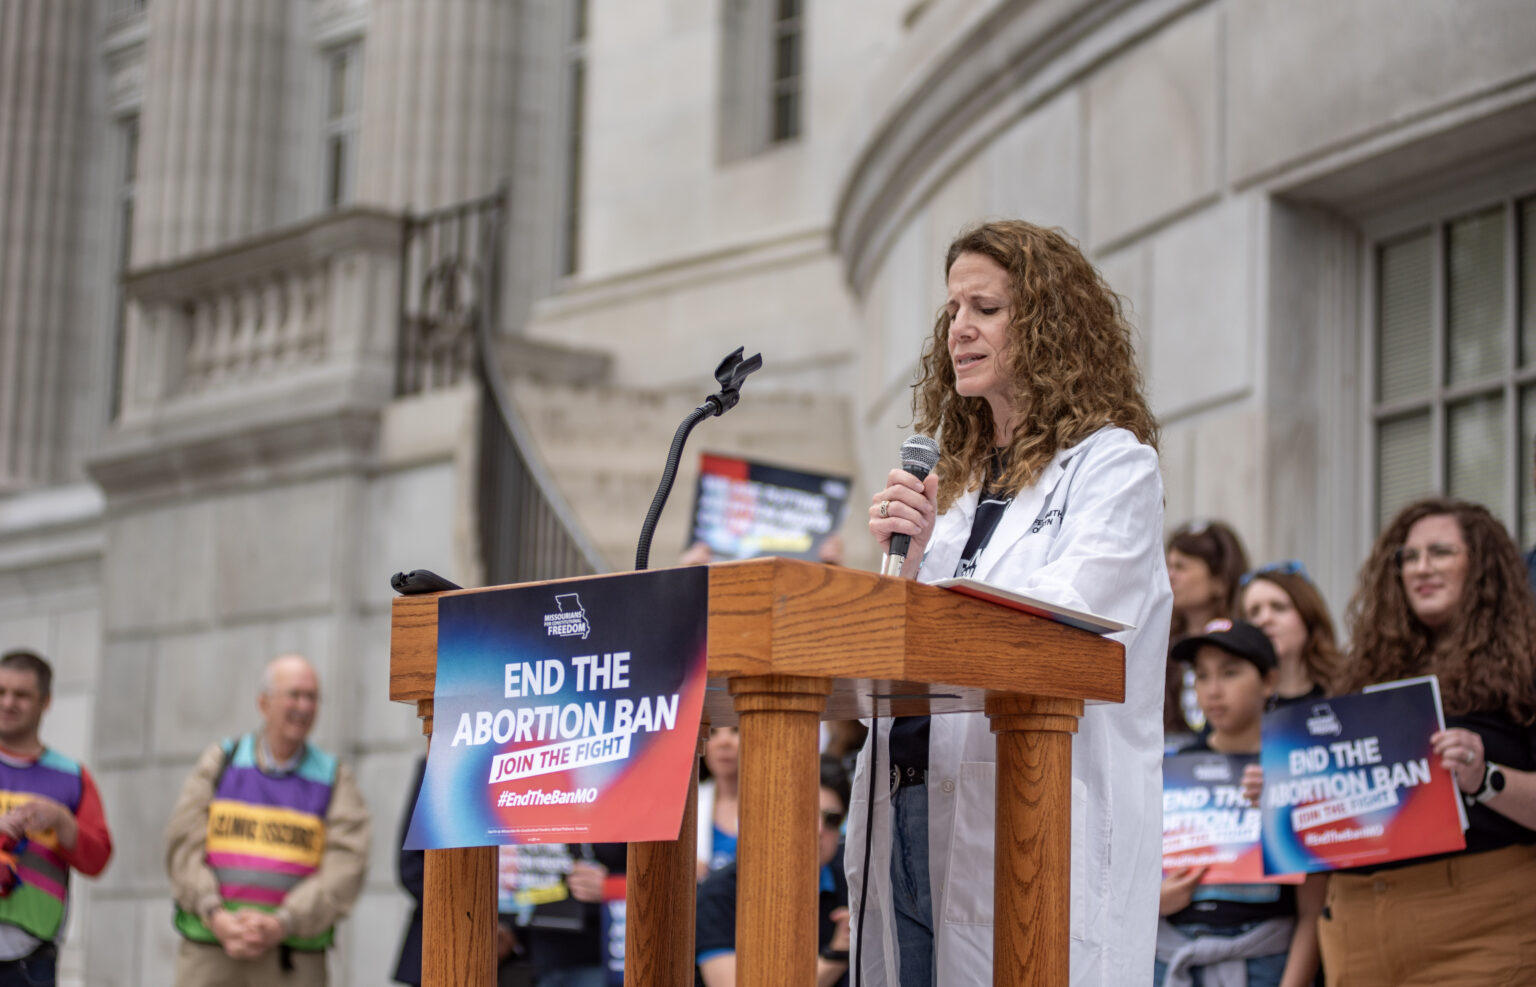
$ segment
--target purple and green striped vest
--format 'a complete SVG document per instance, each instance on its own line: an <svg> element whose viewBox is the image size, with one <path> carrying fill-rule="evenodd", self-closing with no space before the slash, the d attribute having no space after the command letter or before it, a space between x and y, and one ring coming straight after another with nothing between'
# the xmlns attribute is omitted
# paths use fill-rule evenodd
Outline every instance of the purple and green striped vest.
<svg viewBox="0 0 1536 987"><path fill-rule="evenodd" d="M56 938L65 910L70 869L60 853L52 830L42 833L29 833L25 846L15 861L19 882L8 895L0 899L0 922L17 926L36 938L50 941ZM78 812L83 790L80 764L50 749L45 749L36 762L26 767L0 760L0 814L39 796L46 796L64 805L73 813Z"/></svg>
<svg viewBox="0 0 1536 987"><path fill-rule="evenodd" d="M250 733L237 740L225 740L226 762L208 809L205 858L215 875L226 909L252 907L273 912L292 887L319 868L325 847L325 818L336 777L336 758L306 743L297 769L282 775L267 774L257 766L256 737ZM190 940L211 943L219 941L200 918L178 907L175 927ZM284 939L285 945L298 950L321 951L333 943L333 929L318 935Z"/></svg>

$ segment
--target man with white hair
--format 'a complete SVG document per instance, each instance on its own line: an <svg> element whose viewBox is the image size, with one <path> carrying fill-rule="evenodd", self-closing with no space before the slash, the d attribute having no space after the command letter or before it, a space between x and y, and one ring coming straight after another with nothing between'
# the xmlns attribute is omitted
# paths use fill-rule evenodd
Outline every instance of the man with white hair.
<svg viewBox="0 0 1536 987"><path fill-rule="evenodd" d="M260 731L222 740L205 750L183 788L168 825L166 864L176 904L175 925L183 937L174 980L179 987L298 985L310 987L327 983L325 951L333 941L335 924L351 910L364 882L369 840L369 813L349 769L333 756L307 742L319 704L318 676L304 656L288 654L273 659L264 670L258 704L263 723Z"/></svg>

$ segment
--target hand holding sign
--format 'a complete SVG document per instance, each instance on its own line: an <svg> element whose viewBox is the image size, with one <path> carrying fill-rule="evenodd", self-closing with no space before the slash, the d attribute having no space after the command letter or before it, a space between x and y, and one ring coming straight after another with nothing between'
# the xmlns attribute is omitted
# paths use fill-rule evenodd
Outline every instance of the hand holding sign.
<svg viewBox="0 0 1536 987"><path fill-rule="evenodd" d="M1174 914L1189 906L1192 901L1195 889L1207 873L1209 867L1190 867L1173 871L1163 878L1160 891L1159 916L1166 917Z"/></svg>
<svg viewBox="0 0 1536 987"><path fill-rule="evenodd" d="M1241 787L1244 799L1247 804L1254 807L1259 807L1263 789L1263 767L1259 764L1250 764L1245 767L1241 779Z"/></svg>
<svg viewBox="0 0 1536 987"><path fill-rule="evenodd" d="M1453 774L1461 791L1467 794L1475 793L1481 785L1485 770L1483 741L1476 733L1464 729L1457 728L1435 732L1431 738L1432 751L1440 760L1440 766Z"/></svg>

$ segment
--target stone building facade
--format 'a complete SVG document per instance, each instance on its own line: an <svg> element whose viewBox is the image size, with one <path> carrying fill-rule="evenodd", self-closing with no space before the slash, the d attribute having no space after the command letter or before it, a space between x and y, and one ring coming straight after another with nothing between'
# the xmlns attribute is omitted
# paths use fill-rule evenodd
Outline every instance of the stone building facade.
<svg viewBox="0 0 1536 987"><path fill-rule="evenodd" d="M408 301L431 295L412 249L464 204L497 200L497 248L440 282L493 313L522 457L589 568L624 569L674 424L710 390L709 370L737 344L765 356L738 409L696 432L693 447L857 474L860 491L878 485L905 430L913 365L942 293L942 247L975 218L1018 215L1072 232L1130 303L1163 440L1169 518L1226 517L1260 558L1303 558L1339 608L1381 517L1415 494L1442 489L1490 502L1525 543L1536 537L1536 507L1527 476L1536 409L1536 8L1509 0L593 0L0 0L0 648L30 644L54 658L59 676L46 736L98 774L119 852L102 881L78 883L64 968L66 983L165 984L175 951L159 836L176 789L203 744L253 724L256 673L278 649L310 653L326 687L317 739L355 763L377 822L370 881L332 962L337 983L384 982L407 905L392 876L401 782L423 747L412 709L387 702L389 573L424 566L471 584L503 569L488 555L487 410L462 359L402 387ZM682 547L686 493L678 494L658 536L658 565ZM847 530L851 564L873 564L857 494Z"/></svg>

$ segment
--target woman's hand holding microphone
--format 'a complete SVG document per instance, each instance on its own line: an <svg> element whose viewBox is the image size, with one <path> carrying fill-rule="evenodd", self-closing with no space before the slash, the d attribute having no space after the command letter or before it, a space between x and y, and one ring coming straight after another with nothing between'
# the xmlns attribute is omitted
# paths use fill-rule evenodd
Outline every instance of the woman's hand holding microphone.
<svg viewBox="0 0 1536 987"><path fill-rule="evenodd" d="M886 487L873 496L869 510L869 526L883 553L889 553L892 535L905 535L911 537L899 575L910 577L915 576L921 561L924 549L933 531L937 510L937 477L931 473L921 481L907 471L898 468L890 471Z"/></svg>

